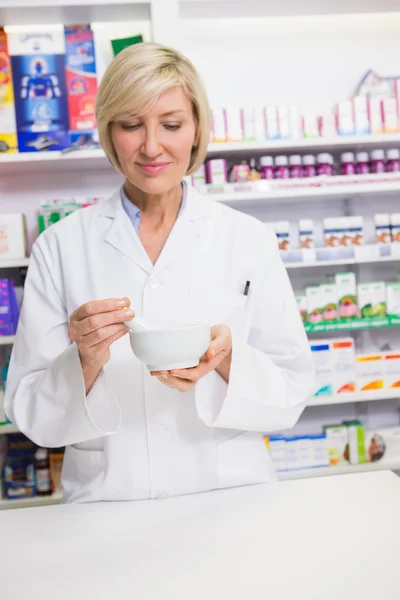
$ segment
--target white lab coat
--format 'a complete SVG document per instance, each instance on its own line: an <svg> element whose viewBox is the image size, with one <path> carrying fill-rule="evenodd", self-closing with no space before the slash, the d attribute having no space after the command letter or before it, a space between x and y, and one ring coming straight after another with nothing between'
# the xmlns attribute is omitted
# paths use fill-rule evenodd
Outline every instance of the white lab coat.
<svg viewBox="0 0 400 600"><path fill-rule="evenodd" d="M33 247L20 320L10 366L5 403L7 414L20 430L39 445L47 447L67 446L63 472L64 497L70 502L146 499L270 481L275 478L273 466L260 432L270 432L292 427L301 413L312 386L313 368L308 343L287 275L280 258L275 235L259 221L203 197L193 188L188 189L187 205L173 228L158 261L153 267L121 203L119 192L103 204L76 212L41 235ZM134 309L159 326L172 326L196 322L225 323L231 327L234 338L229 386L214 371L202 379L193 391L183 394L158 382L131 352L128 335L113 344L109 362L86 398L77 346L68 337L68 315L88 300L129 296ZM242 295L246 281L251 282L248 296Z"/></svg>

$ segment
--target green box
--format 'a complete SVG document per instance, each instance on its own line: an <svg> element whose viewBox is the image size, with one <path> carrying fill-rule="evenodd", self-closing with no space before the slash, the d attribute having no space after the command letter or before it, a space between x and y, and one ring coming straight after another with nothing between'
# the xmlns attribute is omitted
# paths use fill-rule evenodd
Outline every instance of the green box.
<svg viewBox="0 0 400 600"><path fill-rule="evenodd" d="M362 318L367 318L384 317L386 314L386 287L384 281L377 281L379 282L358 283L358 302Z"/></svg>
<svg viewBox="0 0 400 600"><path fill-rule="evenodd" d="M365 447L365 434L364 427L357 419L352 421L345 421L343 425L346 425L348 429L348 457L350 464L363 464L367 462Z"/></svg>
<svg viewBox="0 0 400 600"><path fill-rule="evenodd" d="M121 51L130 46L144 42L143 36L139 34L139 35L116 39L111 40L114 56L120 53Z"/></svg>

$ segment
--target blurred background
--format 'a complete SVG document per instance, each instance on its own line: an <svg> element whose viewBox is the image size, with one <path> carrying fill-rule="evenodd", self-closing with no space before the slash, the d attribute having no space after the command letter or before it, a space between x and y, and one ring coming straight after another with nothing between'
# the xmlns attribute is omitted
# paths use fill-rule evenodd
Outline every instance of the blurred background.
<svg viewBox="0 0 400 600"><path fill-rule="evenodd" d="M41 232L70 213L103 200L121 184L98 145L94 108L98 82L112 58L127 45L151 40L173 46L186 54L198 68L209 94L213 125L206 164L190 180L202 194L259 218L274 229L294 289L315 360L317 375L315 392L294 431L265 432L266 450L271 452L280 480L383 468L400 469L400 264L400 6L397 0L223 0L35 0L0 0L0 350L2 395L7 384L7 369L17 324L31 245ZM60 502L63 448L38 449L7 420L0 399L0 509ZM37 102L39 83L45 74L46 94ZM29 102L35 105L31 117L26 116Z"/></svg>

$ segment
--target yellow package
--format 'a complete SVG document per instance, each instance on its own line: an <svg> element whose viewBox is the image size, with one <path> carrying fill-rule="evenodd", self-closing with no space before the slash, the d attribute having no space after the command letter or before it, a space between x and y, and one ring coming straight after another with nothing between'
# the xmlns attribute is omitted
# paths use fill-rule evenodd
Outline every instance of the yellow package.
<svg viewBox="0 0 400 600"><path fill-rule="evenodd" d="M356 381L357 391L367 391L381 389L383 388L383 362L382 355L378 354L374 355L362 355L356 357Z"/></svg>
<svg viewBox="0 0 400 600"><path fill-rule="evenodd" d="M11 60L8 51L7 35L3 28L0 28L0 153L16 153L18 146L17 141L13 87L12 83Z"/></svg>

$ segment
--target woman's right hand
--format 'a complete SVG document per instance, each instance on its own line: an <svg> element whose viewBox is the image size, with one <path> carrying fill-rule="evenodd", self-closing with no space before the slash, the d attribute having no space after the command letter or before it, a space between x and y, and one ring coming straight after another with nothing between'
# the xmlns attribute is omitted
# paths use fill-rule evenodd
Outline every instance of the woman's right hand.
<svg viewBox="0 0 400 600"><path fill-rule="evenodd" d="M130 329L123 323L134 318L134 311L130 309L130 300L127 298L115 299L95 300L81 306L73 312L70 318L69 337L77 344L85 382L86 392L87 394L104 365L109 361L111 344L126 334Z"/></svg>

